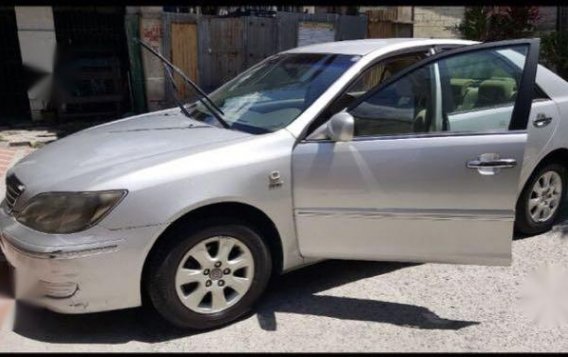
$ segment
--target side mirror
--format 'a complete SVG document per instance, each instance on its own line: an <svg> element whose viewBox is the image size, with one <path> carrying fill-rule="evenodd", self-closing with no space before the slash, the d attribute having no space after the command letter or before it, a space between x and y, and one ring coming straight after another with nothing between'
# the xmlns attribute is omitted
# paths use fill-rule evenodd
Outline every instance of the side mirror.
<svg viewBox="0 0 568 357"><path fill-rule="evenodd" d="M330 139L334 141L352 141L354 134L354 117L350 114L344 111L334 114L327 123L326 132Z"/></svg>

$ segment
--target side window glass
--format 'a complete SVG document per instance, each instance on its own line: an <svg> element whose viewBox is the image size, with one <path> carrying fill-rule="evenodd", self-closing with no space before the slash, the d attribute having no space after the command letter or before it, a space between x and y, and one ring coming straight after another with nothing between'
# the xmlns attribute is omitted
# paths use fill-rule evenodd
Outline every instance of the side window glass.
<svg viewBox="0 0 568 357"><path fill-rule="evenodd" d="M434 116L435 105L434 94L434 66L426 66L412 72L365 99L350 112L355 118L355 130L354 135L359 137L410 133L427 131Z"/></svg>
<svg viewBox="0 0 568 357"><path fill-rule="evenodd" d="M377 63L366 69L356 81L349 86L343 95L349 97L353 100L358 98L370 90L376 87L387 79L393 75L419 61L426 57L426 53L418 53L391 58ZM343 106L341 109L345 108L347 106Z"/></svg>
<svg viewBox="0 0 568 357"><path fill-rule="evenodd" d="M440 66L442 87L445 104L445 116L447 120L447 130L454 131L506 130L509 126L514 105L522 76L528 46L517 46L511 48L480 51L465 55L452 57L440 62Z"/></svg>
<svg viewBox="0 0 568 357"><path fill-rule="evenodd" d="M356 100L368 92L376 87L391 76L419 61L427 57L428 53L427 51L403 55L381 61L367 68L339 97L335 99L311 125L308 132L311 132L321 125L333 115L347 107Z"/></svg>
<svg viewBox="0 0 568 357"><path fill-rule="evenodd" d="M392 83L367 96L349 112L355 117L355 137L394 135L446 131L458 132L508 129L524 66L528 45L520 45L505 48L481 50L459 54L436 61L411 72Z"/></svg>

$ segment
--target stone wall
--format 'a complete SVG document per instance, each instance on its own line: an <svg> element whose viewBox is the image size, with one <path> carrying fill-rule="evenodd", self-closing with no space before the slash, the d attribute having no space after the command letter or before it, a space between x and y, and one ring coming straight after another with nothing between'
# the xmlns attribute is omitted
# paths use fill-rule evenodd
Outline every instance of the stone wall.
<svg viewBox="0 0 568 357"><path fill-rule="evenodd" d="M465 6L440 6L420 7L414 7L414 37L435 38L457 38L460 36L447 28L452 27L459 24L463 18L465 10ZM555 31L557 22L557 6L541 6L539 9L541 17L537 25L537 31Z"/></svg>
<svg viewBox="0 0 568 357"><path fill-rule="evenodd" d="M436 6L422 7L416 6L414 9L414 37L421 38L456 38L460 36L447 28L452 27L459 24L463 18L465 9L465 6Z"/></svg>
<svg viewBox="0 0 568 357"><path fill-rule="evenodd" d="M164 71L162 62L147 50L141 49L142 64L144 69L147 106L148 111L153 111L163 109L165 104L165 84ZM163 37L162 30L162 7L141 6L139 10L140 16L140 38L151 45L157 51L162 52L162 41Z"/></svg>

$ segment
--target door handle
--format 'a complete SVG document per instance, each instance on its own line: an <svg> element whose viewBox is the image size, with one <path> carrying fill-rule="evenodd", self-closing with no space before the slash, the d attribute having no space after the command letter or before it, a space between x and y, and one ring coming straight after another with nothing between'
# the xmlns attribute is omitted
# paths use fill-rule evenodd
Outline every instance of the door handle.
<svg viewBox="0 0 568 357"><path fill-rule="evenodd" d="M552 121L552 117L548 116L547 116L543 113L539 113L533 121L533 126L537 128L541 128L547 126Z"/></svg>
<svg viewBox="0 0 568 357"><path fill-rule="evenodd" d="M514 168L517 163L515 159L505 159L485 160L478 159L472 160L467 162L466 167L472 169L495 169L510 168Z"/></svg>
<svg viewBox="0 0 568 357"><path fill-rule="evenodd" d="M517 163L515 159L509 158L500 158L497 153L484 153L474 160L468 161L465 166L470 169L476 169L480 175L495 175L499 173L501 169L510 168L515 167Z"/></svg>

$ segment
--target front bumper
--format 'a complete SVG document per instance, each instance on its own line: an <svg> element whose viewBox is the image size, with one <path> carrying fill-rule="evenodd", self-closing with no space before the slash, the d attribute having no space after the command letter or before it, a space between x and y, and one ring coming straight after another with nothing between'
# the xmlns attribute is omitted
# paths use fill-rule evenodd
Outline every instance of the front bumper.
<svg viewBox="0 0 568 357"><path fill-rule="evenodd" d="M32 230L20 224L0 206L0 246L8 261L15 269L15 294L17 298L56 312L74 314L104 311L141 306L140 284L144 260L154 238L161 230L161 226L154 226L116 230L94 227L86 231L74 234L56 235L46 234Z"/></svg>

